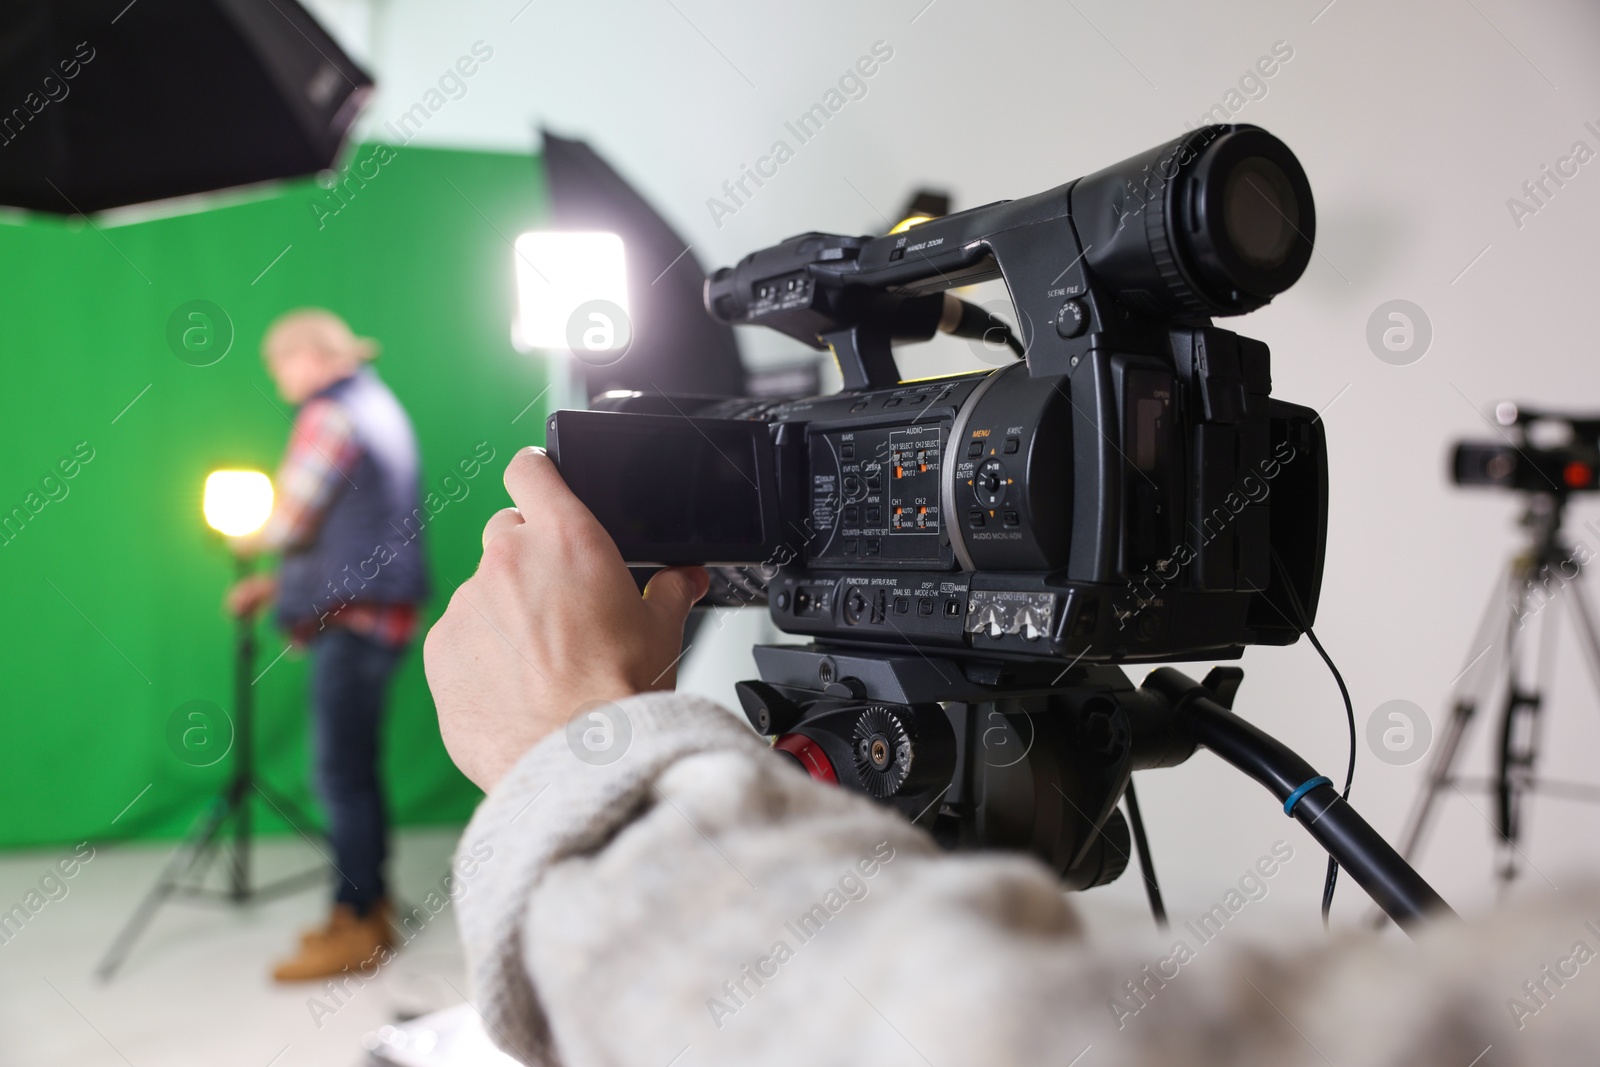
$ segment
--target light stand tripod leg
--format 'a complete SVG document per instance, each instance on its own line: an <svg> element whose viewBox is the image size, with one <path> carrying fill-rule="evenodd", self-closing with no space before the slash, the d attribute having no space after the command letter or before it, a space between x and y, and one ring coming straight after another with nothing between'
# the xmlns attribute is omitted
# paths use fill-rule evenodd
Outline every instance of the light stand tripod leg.
<svg viewBox="0 0 1600 1067"><path fill-rule="evenodd" d="M248 900L250 895L250 878L249 867L251 828L248 797L245 792L245 784L242 780L234 782L230 789L230 805L235 813L234 830L230 847L229 888L229 898L236 903L242 903Z"/></svg>
<svg viewBox="0 0 1600 1067"><path fill-rule="evenodd" d="M96 976L102 981L108 981L125 958L137 938L146 928L160 906L203 858L209 855L232 808L224 798L218 798L207 818L195 828L169 859L161 874L122 929L95 970Z"/></svg>
<svg viewBox="0 0 1600 1067"><path fill-rule="evenodd" d="M252 672L255 659L255 633L253 616L243 615L237 621L235 652L234 700L237 759L230 795L236 814L231 856L230 898L238 904L250 898L250 855L252 828L248 793L254 770L254 694ZM250 574L250 562L242 555L236 557L237 574L241 580Z"/></svg>
<svg viewBox="0 0 1600 1067"><path fill-rule="evenodd" d="M252 783L254 787L268 802L282 819L303 836L327 838L327 832L319 827L317 822L295 801L265 781L258 779Z"/></svg>
<svg viewBox="0 0 1600 1067"><path fill-rule="evenodd" d="M250 792L254 789L283 814L286 809L299 815L302 824L313 825L293 803L280 795L276 797L254 777L254 679L255 641L254 620L248 616L239 618L235 633L234 678L234 771L205 821L186 838L95 969L101 980L109 980L158 909L200 865L202 882L217 851L228 851L227 898L236 904L273 897L324 878L322 870L308 871L265 887L252 887L250 870L252 827ZM236 556L237 576L242 579L252 573L248 559ZM231 818L234 824L228 840L223 839L224 824ZM284 817L304 836L307 832L286 813Z"/></svg>

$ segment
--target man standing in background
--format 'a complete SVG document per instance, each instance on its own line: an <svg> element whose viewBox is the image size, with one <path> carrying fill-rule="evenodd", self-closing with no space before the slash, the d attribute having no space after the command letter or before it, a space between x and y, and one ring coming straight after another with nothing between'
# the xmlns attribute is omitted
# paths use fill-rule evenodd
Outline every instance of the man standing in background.
<svg viewBox="0 0 1600 1067"><path fill-rule="evenodd" d="M277 965L272 975L279 981L310 980L369 965L391 944L390 906L382 874L388 845L387 815L378 772L379 731L388 683L414 635L428 583L416 513L419 494L418 452L410 420L394 395L366 365L378 352L375 342L355 336L343 320L326 310L306 309L285 314L270 327L263 342L263 359L284 400L300 407L277 479L274 513L249 550L282 552L278 575L255 575L237 582L226 599L229 612L245 617L275 598L277 620L296 642L310 648L312 733L316 790L326 810L339 885L328 923L303 934L297 952Z"/></svg>

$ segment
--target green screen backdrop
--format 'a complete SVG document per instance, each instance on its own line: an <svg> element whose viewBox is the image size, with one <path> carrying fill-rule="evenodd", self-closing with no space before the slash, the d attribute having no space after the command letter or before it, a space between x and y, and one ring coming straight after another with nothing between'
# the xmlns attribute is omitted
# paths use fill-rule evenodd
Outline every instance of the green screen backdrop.
<svg viewBox="0 0 1600 1067"><path fill-rule="evenodd" d="M0 846L32 846L92 839L164 838L182 834L225 781L233 756L216 761L230 728L226 719L181 738L201 720L173 721L190 700L231 707L232 628L220 609L232 559L200 515L201 490L206 472L225 465L274 470L287 438L289 414L260 365L259 342L266 325L285 309L327 306L384 347L375 367L411 413L422 446L424 487L437 508L425 532L436 592L423 620L430 623L476 564L482 524L506 500L500 473L515 448L542 441L548 366L511 348L513 238L545 217L544 177L534 156L364 145L334 180L299 182L203 211L125 224L11 217L0 225L0 314L3 318L5 388L0 390L0 597L0 702ZM479 797L443 751L422 669L419 639L397 677L384 741L384 770L396 820L403 824L461 821ZM313 811L308 785L305 658L263 620L257 669L257 763L262 776ZM168 329L175 312L191 301L207 301L224 311L213 332L183 314L187 337ZM457 467L483 449L496 457L471 479ZM288 831L267 809L257 818L264 831Z"/></svg>

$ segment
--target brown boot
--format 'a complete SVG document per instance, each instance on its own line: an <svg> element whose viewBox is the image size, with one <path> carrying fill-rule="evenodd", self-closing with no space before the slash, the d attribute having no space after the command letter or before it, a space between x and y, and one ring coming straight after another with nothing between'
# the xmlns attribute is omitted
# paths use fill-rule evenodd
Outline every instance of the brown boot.
<svg viewBox="0 0 1600 1067"><path fill-rule="evenodd" d="M338 926L331 923L326 932L302 943L295 955L278 963L273 970L273 979L282 982L306 981L334 976L350 970L365 978L375 976L379 968L392 957L390 929L385 914L375 909L365 917L358 917L350 910L347 920Z"/></svg>
<svg viewBox="0 0 1600 1067"><path fill-rule="evenodd" d="M348 904L335 904L327 920L321 925L307 929L300 935L300 943L304 945L325 939L356 921L354 909Z"/></svg>
<svg viewBox="0 0 1600 1067"><path fill-rule="evenodd" d="M308 944L328 937L357 921L357 916L353 907L347 904L339 903L334 906L327 921L323 925L305 930L301 935L301 944ZM372 914L382 918L386 926L390 921L393 911L390 901L386 896L375 903Z"/></svg>

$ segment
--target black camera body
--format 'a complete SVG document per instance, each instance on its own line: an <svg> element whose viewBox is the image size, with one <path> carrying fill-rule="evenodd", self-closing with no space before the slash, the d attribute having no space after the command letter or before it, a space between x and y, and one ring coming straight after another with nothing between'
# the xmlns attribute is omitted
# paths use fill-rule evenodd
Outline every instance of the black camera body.
<svg viewBox="0 0 1600 1067"><path fill-rule="evenodd" d="M1311 621L1320 585L1326 522L1327 467L1321 426L1312 410L1272 398L1268 347L1209 322L1263 305L1304 271L1315 224L1309 185L1289 149L1262 129L1207 126L1116 166L1038 195L972 209L878 238L804 233L708 278L705 305L720 320L765 325L835 353L846 387L832 396L763 400L605 394L592 412L555 412L546 441L569 484L602 520L631 564L720 563L724 603L765 598L776 627L827 645L929 650L956 657L1134 662L1237 657L1246 644L1287 644L1297 639L1286 581ZM1015 305L1025 361L979 373L902 382L890 343L928 339L939 329L977 337L1006 329L948 293L950 288L1003 277Z"/></svg>
<svg viewBox="0 0 1600 1067"><path fill-rule="evenodd" d="M1398 921L1409 921L1445 905L1307 762L1228 710L1244 672L1217 666L1199 684L1164 666L1135 688L1116 663L1236 657L1247 644L1289 644L1311 625L1320 590L1327 515L1325 436L1314 411L1273 398L1267 346L1213 325L1210 317L1250 312L1298 280L1310 258L1316 219L1306 174L1283 142L1252 126L1204 127L1103 171L1037 195L900 227L882 238L803 233L716 272L705 284L706 309L725 323L761 323L835 355L845 387L835 395L772 400L613 393L597 398L594 411L557 411L547 422L547 447L569 485L635 565L714 564L713 601L766 604L777 628L812 640L755 647L759 678L735 685L751 726L800 771L889 805L951 849L994 848L1031 852L1059 875L1063 889L1085 889L1117 879L1137 849L1156 916L1163 915L1132 785L1133 771L1175 766L1203 745L1263 783ZM1025 362L932 380L902 380L891 346L939 332L1006 342ZM1016 329L956 297L953 288L1001 277L1016 311Z"/></svg>

